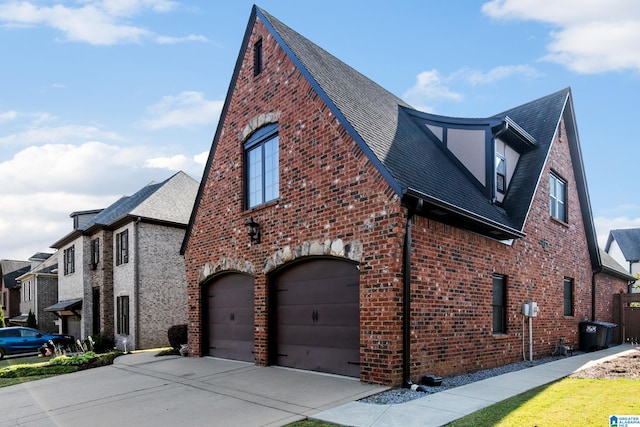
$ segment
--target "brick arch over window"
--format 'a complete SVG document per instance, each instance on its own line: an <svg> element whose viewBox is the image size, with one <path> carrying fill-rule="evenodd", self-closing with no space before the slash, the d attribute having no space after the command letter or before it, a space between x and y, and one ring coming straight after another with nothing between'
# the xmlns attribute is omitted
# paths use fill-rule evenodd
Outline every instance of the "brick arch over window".
<svg viewBox="0 0 640 427"><path fill-rule="evenodd" d="M264 113L254 116L248 123L243 130L240 136L240 140L243 142L254 132L261 127L267 124L276 123L279 121L280 116L280 112L271 112L269 113Z"/></svg>

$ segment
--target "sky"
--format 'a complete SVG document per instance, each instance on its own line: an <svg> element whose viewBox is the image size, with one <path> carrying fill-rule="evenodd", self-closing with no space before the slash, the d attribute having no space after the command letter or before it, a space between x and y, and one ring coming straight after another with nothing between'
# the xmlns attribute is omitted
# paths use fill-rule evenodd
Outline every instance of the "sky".
<svg viewBox="0 0 640 427"><path fill-rule="evenodd" d="M72 231L71 212L102 208L154 181L162 181L181 170L200 181L254 1L88 0L64 1L0 0L0 259L27 259L37 252L54 252L49 246ZM487 117L571 86L594 220L599 243L604 247L610 229L640 227L640 201L636 188L637 145L635 138L640 92L640 2L636 0L474 0L459 2L435 0L332 0L314 1L264 0L255 4L415 107L431 113L459 117Z"/></svg>

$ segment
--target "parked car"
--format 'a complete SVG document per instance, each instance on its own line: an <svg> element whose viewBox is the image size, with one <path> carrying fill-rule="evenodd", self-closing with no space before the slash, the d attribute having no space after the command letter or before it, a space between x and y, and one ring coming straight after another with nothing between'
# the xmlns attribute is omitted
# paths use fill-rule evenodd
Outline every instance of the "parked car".
<svg viewBox="0 0 640 427"><path fill-rule="evenodd" d="M46 343L51 341L55 344L64 346L68 346L74 343L74 337L70 335L52 334L46 333L32 328L24 327L8 327L0 329L0 361L6 355L11 355L23 353L36 352Z"/></svg>

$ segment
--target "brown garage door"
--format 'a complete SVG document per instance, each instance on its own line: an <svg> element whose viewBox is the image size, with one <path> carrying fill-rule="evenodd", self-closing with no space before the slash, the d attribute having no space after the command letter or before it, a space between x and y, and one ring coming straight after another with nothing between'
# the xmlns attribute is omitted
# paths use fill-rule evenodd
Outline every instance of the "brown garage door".
<svg viewBox="0 0 640 427"><path fill-rule="evenodd" d="M208 331L205 353L211 356L223 358L253 362L254 328L254 315L253 306L254 302L253 277L241 274L228 274L213 281L207 285L206 292L207 307L206 307Z"/></svg>
<svg viewBox="0 0 640 427"><path fill-rule="evenodd" d="M354 264L340 260L318 259L298 264L282 272L276 279L276 342L277 364L282 366L359 377L359 271Z"/></svg>

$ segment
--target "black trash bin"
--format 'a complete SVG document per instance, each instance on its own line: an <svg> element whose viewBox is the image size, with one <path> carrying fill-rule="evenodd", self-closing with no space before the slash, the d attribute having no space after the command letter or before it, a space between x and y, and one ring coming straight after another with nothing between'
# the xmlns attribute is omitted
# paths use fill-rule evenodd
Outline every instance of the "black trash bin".
<svg viewBox="0 0 640 427"><path fill-rule="evenodd" d="M584 322L580 322L579 327L580 332L579 337L580 343L579 347L580 351L587 352L608 348L611 342L612 328L618 326L612 323L595 321L591 322L586 321Z"/></svg>

